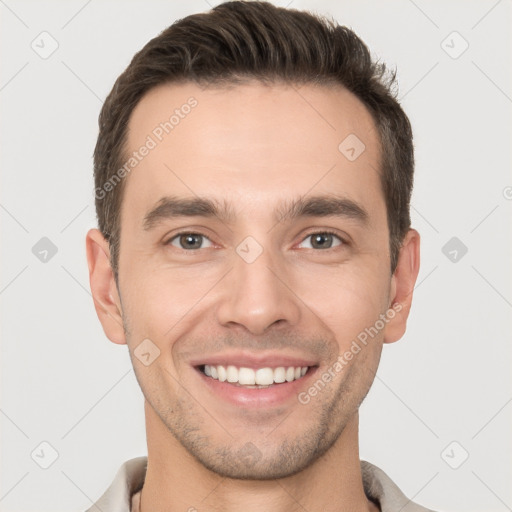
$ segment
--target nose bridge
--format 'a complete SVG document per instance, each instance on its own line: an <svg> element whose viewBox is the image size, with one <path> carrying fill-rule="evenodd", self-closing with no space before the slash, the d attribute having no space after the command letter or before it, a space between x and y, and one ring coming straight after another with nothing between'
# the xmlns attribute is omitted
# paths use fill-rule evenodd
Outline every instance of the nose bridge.
<svg viewBox="0 0 512 512"><path fill-rule="evenodd" d="M233 260L233 269L229 276L229 280L225 284L225 291L222 297L222 302L218 310L218 320L222 325L235 324L242 325L253 334L261 334L269 327L277 322L295 324L299 321L300 313L298 300L290 289L285 284L287 280L284 268L274 256L269 248L265 248L252 237L247 237L236 248Z"/></svg>

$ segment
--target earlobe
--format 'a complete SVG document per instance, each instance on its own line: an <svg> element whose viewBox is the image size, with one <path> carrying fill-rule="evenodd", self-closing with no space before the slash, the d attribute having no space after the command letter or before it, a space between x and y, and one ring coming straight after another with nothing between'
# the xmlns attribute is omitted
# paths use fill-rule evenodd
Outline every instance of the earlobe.
<svg viewBox="0 0 512 512"><path fill-rule="evenodd" d="M87 234L86 239L86 248L89 272L89 280L95 308L99 319L106 335L112 342L119 344L126 344L123 325L121 305L113 272L110 262L110 253L108 243L99 230L95 229L91 229Z"/></svg>
<svg viewBox="0 0 512 512"><path fill-rule="evenodd" d="M416 230L410 229L405 237L399 254L398 263L392 278L390 293L390 310L394 310L394 315L390 319L386 326L384 338L384 343L391 343L400 339L405 333L407 320L411 308L413 293L419 271L420 261L420 235Z"/></svg>

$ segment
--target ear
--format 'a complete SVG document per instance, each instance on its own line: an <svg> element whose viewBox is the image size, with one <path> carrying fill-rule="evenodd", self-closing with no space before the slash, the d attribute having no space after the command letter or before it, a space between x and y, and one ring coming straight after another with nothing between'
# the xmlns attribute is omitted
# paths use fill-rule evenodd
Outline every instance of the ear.
<svg viewBox="0 0 512 512"><path fill-rule="evenodd" d="M119 344L126 344L123 324L121 303L116 284L113 271L110 264L110 253L108 241L103 236L99 230L95 229L91 229L87 234L86 239L86 248L89 272L89 276L90 286L96 311L106 336L113 342Z"/></svg>
<svg viewBox="0 0 512 512"><path fill-rule="evenodd" d="M406 330L406 325L411 306L414 288L419 271L420 261L420 235L416 230L410 229L404 238L402 246L399 252L399 256L397 266L391 280L390 307L395 313L393 317L388 313L390 319L386 325L384 340L385 343L391 343L400 339L404 334Z"/></svg>

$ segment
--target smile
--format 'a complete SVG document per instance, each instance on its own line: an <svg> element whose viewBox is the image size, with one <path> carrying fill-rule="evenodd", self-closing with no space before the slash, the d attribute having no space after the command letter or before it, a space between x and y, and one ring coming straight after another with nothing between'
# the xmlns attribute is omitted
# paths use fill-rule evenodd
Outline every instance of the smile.
<svg viewBox="0 0 512 512"><path fill-rule="evenodd" d="M219 381L246 387L261 388L268 387L273 385L298 380L305 376L308 371L309 367L291 366L286 367L282 366L274 368L268 367L257 368L237 367L233 365L212 365L206 364L200 367L200 368L205 375Z"/></svg>

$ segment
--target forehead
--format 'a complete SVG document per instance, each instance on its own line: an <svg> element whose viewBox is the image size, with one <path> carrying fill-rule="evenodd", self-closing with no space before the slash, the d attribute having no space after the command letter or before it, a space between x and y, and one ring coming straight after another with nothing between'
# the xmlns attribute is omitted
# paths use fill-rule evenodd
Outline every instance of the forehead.
<svg viewBox="0 0 512 512"><path fill-rule="evenodd" d="M148 207L166 195L229 197L232 201L254 206L289 196L304 195L310 191L342 194L362 203L383 203L378 170L380 150L377 132L372 117L362 103L351 93L340 87L305 85L266 85L255 82L237 86L203 88L191 83L161 85L149 91L135 108L130 119L127 143L127 158L138 152L137 161L127 180L123 205L128 201L133 209L143 204Z"/></svg>

